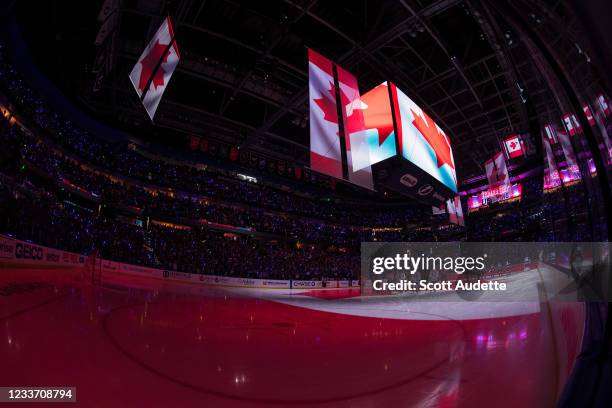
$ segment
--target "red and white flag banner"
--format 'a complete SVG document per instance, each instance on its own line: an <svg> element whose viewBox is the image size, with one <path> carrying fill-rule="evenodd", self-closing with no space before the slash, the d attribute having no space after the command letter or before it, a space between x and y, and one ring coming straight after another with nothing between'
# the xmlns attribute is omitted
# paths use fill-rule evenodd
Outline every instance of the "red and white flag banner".
<svg viewBox="0 0 612 408"><path fill-rule="evenodd" d="M550 143L547 138L542 138L545 152L545 156L546 164L545 170L547 171L549 176L552 177L557 173L557 169L555 157ZM558 179L558 174L557 177Z"/></svg>
<svg viewBox="0 0 612 408"><path fill-rule="evenodd" d="M494 160L490 159L485 162L485 170L489 186L494 186L497 182L497 169L496 171Z"/></svg>
<svg viewBox="0 0 612 408"><path fill-rule="evenodd" d="M566 168L577 168L577 161L576 156L574 152L570 138L567 133L563 132L558 132L557 135L565 157L566 161Z"/></svg>
<svg viewBox="0 0 612 408"><path fill-rule="evenodd" d="M582 133L582 129L575 115L573 113L571 114L567 114L563 116L563 123L566 129L570 136L574 136L577 134Z"/></svg>
<svg viewBox="0 0 612 408"><path fill-rule="evenodd" d="M495 187L502 185L506 185L510 183L510 179L504 156L502 152L498 152L493 158L485 162L485 167L486 173L490 188Z"/></svg>
<svg viewBox="0 0 612 408"><path fill-rule="evenodd" d="M514 135L509 137L504 140L504 145L506 153L508 158L511 159L523 156L525 154L525 150L520 135Z"/></svg>
<svg viewBox="0 0 612 408"><path fill-rule="evenodd" d="M335 87L332 62L316 52L310 49L308 50L309 70L310 143L310 162L312 170L337 178L343 178L341 145L340 140Z"/></svg>
<svg viewBox="0 0 612 408"><path fill-rule="evenodd" d="M546 136L551 144L555 144L558 142L557 133L553 124L545 124L544 127L546 135Z"/></svg>
<svg viewBox="0 0 612 408"><path fill-rule="evenodd" d="M588 121L591 126L595 126L596 124L596 122L591 110L588 104L584 104L586 105L583 105L583 110Z"/></svg>
<svg viewBox="0 0 612 408"><path fill-rule="evenodd" d="M130 74L129 77L149 116L153 120L156 111L170 79L178 64L180 57L178 46L176 42L170 17L166 17L152 39L144 50Z"/></svg>
<svg viewBox="0 0 612 408"><path fill-rule="evenodd" d="M608 98L603 94L599 94L597 97L597 103L599 107L599 108L604 115L606 117L607 117L612 114L612 108L609 103Z"/></svg>
<svg viewBox="0 0 612 408"><path fill-rule="evenodd" d="M447 201L447 208L449 215L449 220L450 222L461 226L465 226L465 224L460 197L456 196L448 200Z"/></svg>

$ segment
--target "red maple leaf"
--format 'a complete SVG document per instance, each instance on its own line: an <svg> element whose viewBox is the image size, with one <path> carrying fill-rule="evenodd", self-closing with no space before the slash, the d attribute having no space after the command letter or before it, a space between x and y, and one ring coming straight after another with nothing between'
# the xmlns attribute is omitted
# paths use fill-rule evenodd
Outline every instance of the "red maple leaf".
<svg viewBox="0 0 612 408"><path fill-rule="evenodd" d="M454 165L452 161L450 144L445 135L439 131L434 121L424 112L422 112L422 116L413 111L412 111L414 118L413 124L420 132L434 150L436 155L437 162L437 166L440 167L445 164L447 164L454 169Z"/></svg>
<svg viewBox="0 0 612 408"><path fill-rule="evenodd" d="M344 124L345 134L347 136L355 132L363 130L364 128L363 111L360 109L352 109L351 115L347 115L347 106L352 102L348 96L340 89L340 99L341 107L343 107L342 111ZM350 139L348 136L345 141L348 149L350 150Z"/></svg>
<svg viewBox="0 0 612 408"><path fill-rule="evenodd" d="M370 105L367 112L361 109L353 109L351 114L347 116L346 107L353 101L340 88L340 104L342 111L345 133L347 135L366 129L367 127L376 128L379 136L379 144L380 146L393 131L393 123L391 119L391 113L385 86L384 91L384 96L386 98L386 105L382 104L383 108L373 108L380 105ZM324 113L324 120L334 123L338 123L336 99L336 87L330 82L328 91L324 94L322 98L314 99L315 102ZM350 138L346 137L345 142L347 147L350 151ZM368 112L371 119L367 125L365 117Z"/></svg>
<svg viewBox="0 0 612 408"><path fill-rule="evenodd" d="M362 115L363 128L368 129L376 129L378 133L378 142L379 146L383 144L390 135L394 132L394 128L389 100L388 88L384 84L376 87L362 96L362 100L368 107L365 111L357 110L358 114ZM355 120L356 125L359 125L359 120Z"/></svg>
<svg viewBox="0 0 612 408"><path fill-rule="evenodd" d="M324 120L334 123L338 123L337 109L336 104L335 90L335 86L330 81L330 88L327 93L323 94L323 98L314 99L314 101L324 113Z"/></svg>
<svg viewBox="0 0 612 408"><path fill-rule="evenodd" d="M346 106L351 102L349 97L340 88L340 106L343 107L342 111L345 134L348 135L356 131L363 130L363 115L361 110L357 109L353 110L351 115L347 117ZM329 89L323 96L324 98L314 99L315 102L324 113L324 120L334 123L338 123L336 99L336 88L334 84L330 82ZM350 140L347 136L345 140L347 150L350 150ZM339 136L339 131L335 133Z"/></svg>
<svg viewBox="0 0 612 408"><path fill-rule="evenodd" d="M163 69L163 65L160 65L158 70L153 74L155 68L162 58L164 63L168 61L169 51L164 54L169 44L162 44L157 40L155 44L151 47L149 53L139 62L142 66L139 81L139 88L143 93L152 75L154 75L150 85L155 89L160 86L164 86L164 78L165 72Z"/></svg>

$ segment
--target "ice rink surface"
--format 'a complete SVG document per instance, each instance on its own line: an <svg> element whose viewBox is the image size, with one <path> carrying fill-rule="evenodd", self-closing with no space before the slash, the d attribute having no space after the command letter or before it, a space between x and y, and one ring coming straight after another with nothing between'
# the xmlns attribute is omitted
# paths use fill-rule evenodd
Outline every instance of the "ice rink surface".
<svg viewBox="0 0 612 408"><path fill-rule="evenodd" d="M574 303L502 302L442 302L432 298L416 301L404 297L381 299L360 297L358 290L302 291L225 289L122 276L104 276L100 285L95 286L78 270L0 269L0 384L4 386L77 386L77 406L111 407L268 407L272 406L387 407L538 407L554 405L579 350L584 322L583 305Z"/></svg>

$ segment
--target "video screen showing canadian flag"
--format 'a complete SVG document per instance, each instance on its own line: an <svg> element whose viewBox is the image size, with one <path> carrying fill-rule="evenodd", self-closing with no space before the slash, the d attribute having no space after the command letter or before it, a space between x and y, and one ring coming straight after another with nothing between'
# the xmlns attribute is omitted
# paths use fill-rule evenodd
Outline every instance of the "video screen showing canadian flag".
<svg viewBox="0 0 612 408"><path fill-rule="evenodd" d="M310 140L310 161L312 170L337 178L342 178L343 174L342 167L342 158L335 90L335 85L332 62L309 48L308 52L309 68Z"/></svg>
<svg viewBox="0 0 612 408"><path fill-rule="evenodd" d="M350 138L351 133L360 132L365 128L363 111L368 107L362 102L356 77L331 61L310 48L308 52L309 66L310 145L310 157L311 169L338 179L345 179L345 172L347 181L368 189L373 189L373 178L368 155L369 150L365 141L358 138ZM341 133L338 111L342 113L343 132ZM346 163L343 162L343 146L346 153ZM336 81L339 89L337 93Z"/></svg>
<svg viewBox="0 0 612 408"><path fill-rule="evenodd" d="M353 164L355 170L367 167L373 165L396 155L397 153L394 126L389 94L388 83L384 82L361 96L361 109L363 120L359 127L355 127L349 128L349 134L351 145L358 145L364 147L360 151L360 155L354 155Z"/></svg>
<svg viewBox="0 0 612 408"><path fill-rule="evenodd" d="M394 102L398 111L396 115L398 130L400 134L400 147L402 156L432 176L451 190L457 193L457 179L452 147L449 138L445 133L415 102L399 89L394 87Z"/></svg>
<svg viewBox="0 0 612 408"><path fill-rule="evenodd" d="M525 152L521 136L519 135L512 135L504 140L504 146L508 159L512 159L524 156Z"/></svg>
<svg viewBox="0 0 612 408"><path fill-rule="evenodd" d="M309 84L311 168L316 171L339 179L343 179L366 188L373 189L373 173L384 176L378 178L386 187L423 201L441 204L457 193L457 179L452 148L448 136L415 102L391 82L386 81L361 95L356 77L313 50L309 50Z"/></svg>
<svg viewBox="0 0 612 408"><path fill-rule="evenodd" d="M354 75L337 65L337 73L339 89L340 105L343 118L344 130L346 147L348 180L353 183L369 189L373 189L373 181L371 164L365 163L363 157L367 157L371 150L366 142L360 139L352 137L355 132L361 132L366 128L366 124L368 105L364 103L363 99L360 95L357 78Z"/></svg>

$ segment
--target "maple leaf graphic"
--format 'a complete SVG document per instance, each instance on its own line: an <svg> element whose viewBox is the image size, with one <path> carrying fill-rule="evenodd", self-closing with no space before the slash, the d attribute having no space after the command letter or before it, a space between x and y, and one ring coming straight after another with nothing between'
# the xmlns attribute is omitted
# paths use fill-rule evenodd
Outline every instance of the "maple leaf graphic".
<svg viewBox="0 0 612 408"><path fill-rule="evenodd" d="M337 107L336 102L336 88L334 84L330 82L328 91L322 95L324 97L314 99L314 101L324 113L323 119L332 123L338 123ZM346 111L343 111L343 117L345 129L345 134L350 134L353 128L358 128L355 130L361 130L363 126L363 120L357 121L353 119L358 117L357 109L347 118ZM340 94L341 106L345 106L349 103L349 99L341 89ZM345 141L347 150L350 150L350 142L348 137ZM339 138L339 131L335 133Z"/></svg>
<svg viewBox="0 0 612 408"><path fill-rule="evenodd" d="M324 113L324 120L334 123L338 123L338 118L337 113L335 93L335 86L330 81L330 88L327 93L322 94L323 97L314 99L314 101Z"/></svg>
<svg viewBox="0 0 612 408"><path fill-rule="evenodd" d="M412 111L414 118L413 124L420 132L434 150L436 155L437 164L438 168L445 164L447 164L454 169L454 165L452 161L450 145L445 135L439 131L434 121L424 112L420 115L413 111Z"/></svg>
<svg viewBox="0 0 612 408"><path fill-rule="evenodd" d="M394 130L393 125L386 87L383 88L377 98L382 98L383 102L369 105L362 100L358 105L362 109L350 109L350 114L347 115L347 107L356 101L350 99L342 89L340 89L340 105L346 109L342 109L345 133L347 135L369 128L375 128L378 132L380 146L387 139ZM336 100L336 86L330 81L328 91L319 98L314 99L315 102L324 113L324 120L334 123L338 123ZM350 150L350 138L347 137L345 141L348 150ZM366 116L369 118L366 124ZM368 109L363 109L364 105Z"/></svg>
<svg viewBox="0 0 612 408"><path fill-rule="evenodd" d="M356 111L363 116L363 128L368 129L376 129L378 133L378 142L379 146L383 144L388 137L394 132L394 129L389 98L388 89L386 85L380 85L363 95L362 100L368 107L365 111Z"/></svg>
<svg viewBox="0 0 612 408"><path fill-rule="evenodd" d="M163 63L167 62L169 51L164 54L169 44L162 44L158 41L157 41L151 48L149 52L140 62L142 66L139 82L139 89L144 92L148 82L159 61L163 58ZM163 69L163 65L160 65L158 70L154 74L151 84L154 90L158 87L164 85L164 78L165 72Z"/></svg>
<svg viewBox="0 0 612 408"><path fill-rule="evenodd" d="M340 103L343 108L342 111L344 124L345 134L348 135L365 129L364 110L368 108L368 105L358 98L351 98L340 88ZM347 137L346 142L349 149L350 149L350 138Z"/></svg>

